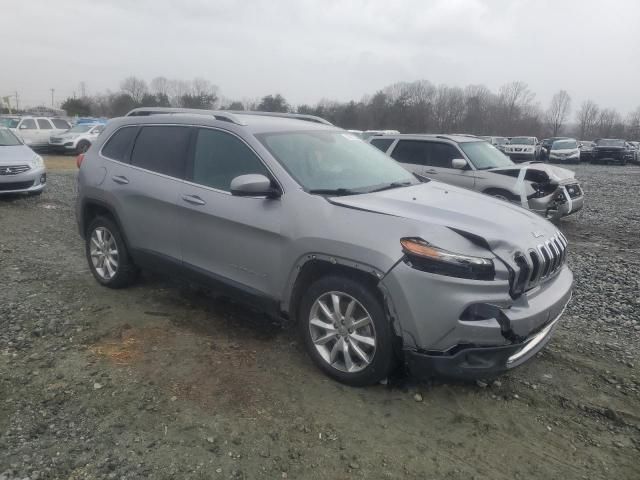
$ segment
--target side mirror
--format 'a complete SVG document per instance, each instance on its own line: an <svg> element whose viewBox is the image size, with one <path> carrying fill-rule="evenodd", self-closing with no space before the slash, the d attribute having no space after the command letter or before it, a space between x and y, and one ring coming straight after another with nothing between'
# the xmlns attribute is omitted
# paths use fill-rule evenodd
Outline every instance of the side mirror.
<svg viewBox="0 0 640 480"><path fill-rule="evenodd" d="M231 192L233 196L256 197L265 196L269 198L277 198L282 194L278 189L273 188L271 180L261 174L248 174L235 177L231 182Z"/></svg>
<svg viewBox="0 0 640 480"><path fill-rule="evenodd" d="M462 170L466 169L468 165L466 159L457 158L452 160L452 168Z"/></svg>
<svg viewBox="0 0 640 480"><path fill-rule="evenodd" d="M19 129L21 130L29 128L26 126L28 125L23 124L21 125L20 125Z"/></svg>

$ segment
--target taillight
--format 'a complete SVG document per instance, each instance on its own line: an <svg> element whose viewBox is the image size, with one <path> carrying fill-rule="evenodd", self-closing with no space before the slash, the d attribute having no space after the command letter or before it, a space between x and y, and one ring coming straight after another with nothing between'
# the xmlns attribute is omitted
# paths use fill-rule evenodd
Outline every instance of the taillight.
<svg viewBox="0 0 640 480"><path fill-rule="evenodd" d="M76 164L78 169L80 168L86 154L82 153L78 155L76 159Z"/></svg>

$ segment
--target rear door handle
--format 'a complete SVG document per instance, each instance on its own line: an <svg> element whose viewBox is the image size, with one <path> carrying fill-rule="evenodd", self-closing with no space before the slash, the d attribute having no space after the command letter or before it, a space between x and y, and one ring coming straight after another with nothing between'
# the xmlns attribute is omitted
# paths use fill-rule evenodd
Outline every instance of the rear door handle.
<svg viewBox="0 0 640 480"><path fill-rule="evenodd" d="M432 174L437 174L438 172L434 170L425 170L425 173Z"/></svg>
<svg viewBox="0 0 640 480"><path fill-rule="evenodd" d="M183 195L182 198L185 202L195 205L204 205L207 203L206 202L196 195Z"/></svg>
<svg viewBox="0 0 640 480"><path fill-rule="evenodd" d="M128 184L129 182L129 181L126 177L122 176L113 176L112 179L115 182L119 184Z"/></svg>

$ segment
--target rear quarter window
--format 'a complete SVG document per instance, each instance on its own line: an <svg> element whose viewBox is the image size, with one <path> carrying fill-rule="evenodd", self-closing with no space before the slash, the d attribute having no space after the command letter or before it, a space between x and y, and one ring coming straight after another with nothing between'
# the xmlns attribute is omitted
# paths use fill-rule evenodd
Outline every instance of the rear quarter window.
<svg viewBox="0 0 640 480"><path fill-rule="evenodd" d="M122 128L116 131L106 143L102 149L102 154L103 156L114 160L126 162L127 161L129 152L134 139L138 130L138 127L131 126Z"/></svg>

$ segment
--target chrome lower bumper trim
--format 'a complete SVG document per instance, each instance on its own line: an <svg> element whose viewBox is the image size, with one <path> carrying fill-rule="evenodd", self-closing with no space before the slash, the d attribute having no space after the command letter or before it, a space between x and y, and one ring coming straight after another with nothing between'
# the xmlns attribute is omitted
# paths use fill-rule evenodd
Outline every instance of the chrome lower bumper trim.
<svg viewBox="0 0 640 480"><path fill-rule="evenodd" d="M529 339L522 349L511 356L507 359L507 367L516 362L534 349L538 345L546 339L557 323L563 314L571 298L569 299L560 312L550 323L539 332Z"/></svg>

